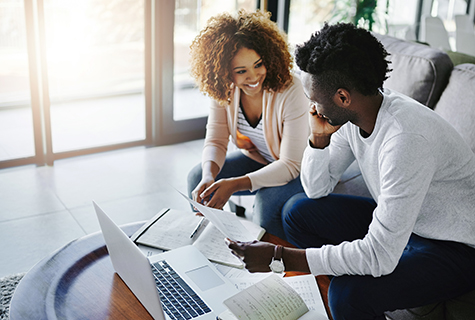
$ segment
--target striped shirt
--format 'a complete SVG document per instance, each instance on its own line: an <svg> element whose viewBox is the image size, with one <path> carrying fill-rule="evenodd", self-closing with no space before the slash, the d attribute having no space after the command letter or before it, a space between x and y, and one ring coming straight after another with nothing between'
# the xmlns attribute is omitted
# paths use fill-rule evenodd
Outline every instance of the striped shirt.
<svg viewBox="0 0 475 320"><path fill-rule="evenodd" d="M264 137L262 126L262 117L260 118L258 123L256 127L252 127L249 122L246 118L243 112L241 106L238 111L237 128L241 134L245 135L245 136L249 137L252 142L256 147L259 153L270 163L276 160L272 156L270 153L266 143Z"/></svg>

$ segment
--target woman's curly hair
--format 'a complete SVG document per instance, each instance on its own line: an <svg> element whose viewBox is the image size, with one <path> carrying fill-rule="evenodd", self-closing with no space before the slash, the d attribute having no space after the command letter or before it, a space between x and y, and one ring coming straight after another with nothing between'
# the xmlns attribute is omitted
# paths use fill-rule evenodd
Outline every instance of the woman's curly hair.
<svg viewBox="0 0 475 320"><path fill-rule="evenodd" d="M252 49L262 58L263 64L267 70L266 78L263 84L263 88L278 91L291 79L292 60L287 42L286 36L270 18L270 13L260 11L249 13L241 9L235 17L228 13L223 13L215 16L208 20L207 25L194 40L191 45L191 74L196 80L200 90L222 104L227 102L230 98L231 86L233 77L230 63L240 48Z"/></svg>
<svg viewBox="0 0 475 320"><path fill-rule="evenodd" d="M387 74L390 70L388 66L390 62L386 60L388 53L383 46L369 31L359 28L349 23L339 23L331 26L326 23L320 31L313 34L310 39L302 45L297 46L296 53L296 63L300 69L312 75L314 85L321 89L326 96L330 98L340 87L349 90L356 90L366 96L377 94L378 89L382 89L383 82L388 78Z"/></svg>

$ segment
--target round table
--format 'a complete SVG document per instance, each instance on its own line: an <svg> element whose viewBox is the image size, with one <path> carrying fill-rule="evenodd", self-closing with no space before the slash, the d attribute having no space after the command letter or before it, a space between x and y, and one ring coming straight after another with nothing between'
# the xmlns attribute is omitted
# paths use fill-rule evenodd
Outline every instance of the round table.
<svg viewBox="0 0 475 320"><path fill-rule="evenodd" d="M67 319L153 319L115 272L108 254L101 231L80 238L71 242L45 258L38 263L23 277L15 291L11 301L10 310L10 320ZM327 294L329 279L324 276L318 276L317 280L328 314ZM131 236L144 223L143 221L126 225L121 227L127 235ZM278 244L289 245L288 243L270 234L265 234L262 240ZM293 276L298 273L288 273Z"/></svg>

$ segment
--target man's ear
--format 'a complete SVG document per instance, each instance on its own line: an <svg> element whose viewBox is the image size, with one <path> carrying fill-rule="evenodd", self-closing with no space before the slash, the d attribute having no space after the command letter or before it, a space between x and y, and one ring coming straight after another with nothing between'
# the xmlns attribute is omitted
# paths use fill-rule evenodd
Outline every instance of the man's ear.
<svg viewBox="0 0 475 320"><path fill-rule="evenodd" d="M340 87L334 95L333 98L334 104L335 102L338 106L346 108L350 105L351 101L351 97L350 93L347 89L341 88Z"/></svg>

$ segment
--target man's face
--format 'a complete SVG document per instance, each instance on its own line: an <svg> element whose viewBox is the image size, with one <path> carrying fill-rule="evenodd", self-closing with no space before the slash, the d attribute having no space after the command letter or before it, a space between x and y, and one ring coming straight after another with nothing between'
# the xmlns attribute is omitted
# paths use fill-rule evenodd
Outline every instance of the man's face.
<svg viewBox="0 0 475 320"><path fill-rule="evenodd" d="M314 104L317 111L322 117L326 119L329 124L333 126L339 126L344 124L354 118L354 113L351 111L338 105L335 101L339 102L337 93L331 97L326 96L322 92L314 83L312 75L302 71L302 75L301 77L304 91L308 99Z"/></svg>

